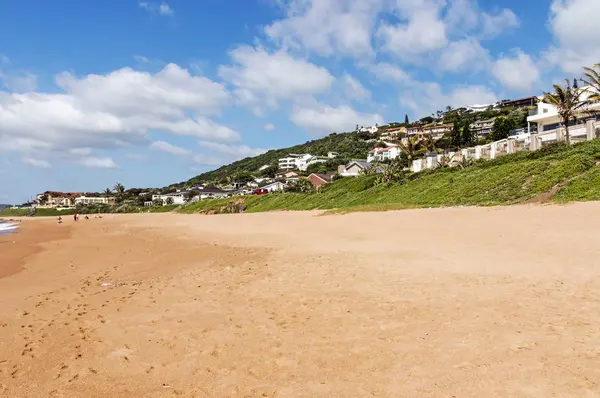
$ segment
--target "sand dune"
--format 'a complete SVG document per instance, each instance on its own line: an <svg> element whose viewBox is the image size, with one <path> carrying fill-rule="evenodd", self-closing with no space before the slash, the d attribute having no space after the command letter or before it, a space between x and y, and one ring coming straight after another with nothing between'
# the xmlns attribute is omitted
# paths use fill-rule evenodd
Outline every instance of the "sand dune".
<svg viewBox="0 0 600 398"><path fill-rule="evenodd" d="M0 237L0 396L107 397L215 396L248 397L452 396L583 397L600 396L600 244L600 202L565 206L532 206L417 210L325 216L312 212L204 216L168 214L124 215L59 224L49 219L26 219L17 234Z"/></svg>

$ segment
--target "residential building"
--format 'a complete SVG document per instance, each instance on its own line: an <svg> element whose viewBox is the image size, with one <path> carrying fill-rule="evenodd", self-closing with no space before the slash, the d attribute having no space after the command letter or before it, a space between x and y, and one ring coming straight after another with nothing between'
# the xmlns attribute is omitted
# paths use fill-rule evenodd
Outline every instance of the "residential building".
<svg viewBox="0 0 600 398"><path fill-rule="evenodd" d="M400 127L388 128L380 135L380 140L383 141L395 140L396 139L400 136L406 135L407 133L407 128L403 126Z"/></svg>
<svg viewBox="0 0 600 398"><path fill-rule="evenodd" d="M332 173L323 174L319 173L313 173L308 176L308 180L318 189L321 186L325 184L331 183L334 174Z"/></svg>
<svg viewBox="0 0 600 398"><path fill-rule="evenodd" d="M339 153L337 152L330 151L327 153L327 157L331 159L339 156Z"/></svg>
<svg viewBox="0 0 600 398"><path fill-rule="evenodd" d="M527 120L528 124L527 131L531 132L532 130L536 131L542 142L542 143L555 141L559 139L559 129L562 125L562 121L555 106L541 101L537 103L537 108L530 111ZM600 103L596 102L591 104L588 108L583 107L579 112L578 121L572 121L569 125L570 135L577 138L586 134L585 124L588 119L598 119L598 116L588 115L586 111L600 111ZM593 91L593 88L587 86L583 88L583 92L580 98L583 102L587 99ZM530 125L534 122L535 126Z"/></svg>
<svg viewBox="0 0 600 398"><path fill-rule="evenodd" d="M192 199L193 200L219 199L226 198L232 195L234 193L231 191L229 191L218 188L210 188L206 187L198 190L198 196Z"/></svg>
<svg viewBox="0 0 600 398"><path fill-rule="evenodd" d="M286 179L297 179L299 178L299 174L297 172L288 170L285 170L278 172L275 174L275 178Z"/></svg>
<svg viewBox="0 0 600 398"><path fill-rule="evenodd" d="M422 135L431 135L434 139L438 139L442 138L446 134L451 133L453 126L452 124L440 124L436 125L424 126L422 129Z"/></svg>
<svg viewBox="0 0 600 398"><path fill-rule="evenodd" d="M475 105L471 105L464 107L468 110L466 111L476 112L480 112L488 110L491 106L492 108L496 105L490 104L473 104Z"/></svg>
<svg viewBox="0 0 600 398"><path fill-rule="evenodd" d="M283 191L286 185L283 183L278 181L267 184L259 189L264 189L268 191L269 192Z"/></svg>
<svg viewBox="0 0 600 398"><path fill-rule="evenodd" d="M37 195L36 198L36 203L35 207L40 208L75 207L75 198L81 196L83 193L50 191L45 192Z"/></svg>
<svg viewBox="0 0 600 398"><path fill-rule="evenodd" d="M330 157L319 156L315 156L310 154L290 154L285 158L281 158L278 162L278 166L280 170L286 170L297 169L305 172L310 164L321 163L328 161ZM330 153L334 154L333 152Z"/></svg>
<svg viewBox="0 0 600 398"><path fill-rule="evenodd" d="M368 152L367 162L371 162L375 161L380 162L385 162L393 159L400 156L401 151L398 146L392 145L394 146L389 146L385 148L375 148Z"/></svg>
<svg viewBox="0 0 600 398"><path fill-rule="evenodd" d="M414 136L416 135L421 136L423 132L423 130L421 126L417 125L418 126L414 126L407 128L407 135L410 136Z"/></svg>
<svg viewBox="0 0 600 398"><path fill-rule="evenodd" d="M111 196L99 197L88 197L84 195L75 198L75 205L80 205L99 204L114 205L115 203L116 198Z"/></svg>
<svg viewBox="0 0 600 398"><path fill-rule="evenodd" d="M475 136L479 138L483 138L487 136L492 133L495 118L491 118L493 119L479 120L474 122L470 124L470 128L472 132Z"/></svg>
<svg viewBox="0 0 600 398"><path fill-rule="evenodd" d="M504 100L499 103L500 107L516 107L514 108L528 107L537 106L535 105L539 102L539 98L536 96L530 96L532 97L527 97L511 100Z"/></svg>
<svg viewBox="0 0 600 398"><path fill-rule="evenodd" d="M365 160L355 160L350 162L346 165L342 165L338 166L338 174L345 177L356 176L360 175L364 169L368 168L371 165Z"/></svg>
<svg viewBox="0 0 600 398"><path fill-rule="evenodd" d="M168 204L169 201L170 203L169 197L172 201L172 205L173 204L181 205L186 203L184 194L186 193L182 192L174 192L176 193L160 194L156 194L152 195L152 201L158 200L162 200L163 204L164 205Z"/></svg>
<svg viewBox="0 0 600 398"><path fill-rule="evenodd" d="M371 126L369 127L361 127L359 130L359 132L367 132L373 134L377 132L378 130L378 126Z"/></svg>

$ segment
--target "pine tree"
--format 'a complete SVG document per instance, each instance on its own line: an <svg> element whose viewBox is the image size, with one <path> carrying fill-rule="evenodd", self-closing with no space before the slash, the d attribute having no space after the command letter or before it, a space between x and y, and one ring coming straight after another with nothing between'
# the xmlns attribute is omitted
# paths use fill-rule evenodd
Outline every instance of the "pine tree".
<svg viewBox="0 0 600 398"><path fill-rule="evenodd" d="M409 118L407 114L405 114L405 119L404 123L408 125L409 123Z"/></svg>
<svg viewBox="0 0 600 398"><path fill-rule="evenodd" d="M461 137L461 141L462 145L467 146L472 146L474 141L472 132L470 128L470 122L467 120L464 125L462 131Z"/></svg>
<svg viewBox="0 0 600 398"><path fill-rule="evenodd" d="M458 148L461 146L461 132L459 124L455 120L453 127L451 135L451 143L453 147Z"/></svg>

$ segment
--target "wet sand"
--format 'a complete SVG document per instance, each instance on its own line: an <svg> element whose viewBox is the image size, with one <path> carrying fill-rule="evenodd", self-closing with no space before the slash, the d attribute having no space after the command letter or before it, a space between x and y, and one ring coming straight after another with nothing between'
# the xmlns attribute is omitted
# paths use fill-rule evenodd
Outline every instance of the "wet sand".
<svg viewBox="0 0 600 398"><path fill-rule="evenodd" d="M600 202L563 206L523 206L499 208L438 209L323 216L309 212L209 216L168 214L118 215L57 225L55 220L25 219L19 233L0 238L0 359L0 395L42 397L152 397L175 396L257 397L442 396L589 397L600 396Z"/></svg>

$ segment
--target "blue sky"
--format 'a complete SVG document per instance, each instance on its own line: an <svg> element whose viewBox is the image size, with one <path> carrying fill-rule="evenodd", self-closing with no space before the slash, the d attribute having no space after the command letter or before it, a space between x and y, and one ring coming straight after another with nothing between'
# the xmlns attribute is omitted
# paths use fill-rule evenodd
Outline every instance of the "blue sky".
<svg viewBox="0 0 600 398"><path fill-rule="evenodd" d="M595 17L600 14L600 0L205 0L134 1L22 0L0 2L0 202L19 203L44 190L99 191L120 181L127 187L163 186L244 157L363 125L418 118L450 105L454 107L542 93L562 78L580 76L581 66L600 62L600 34Z"/></svg>

